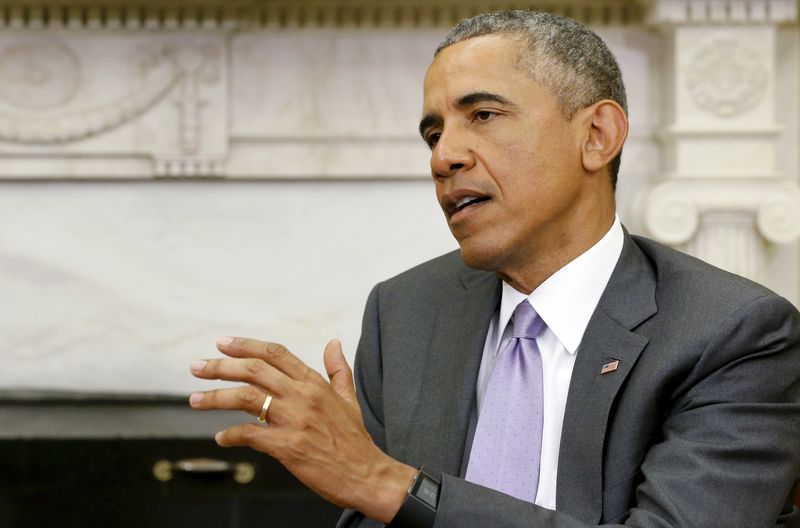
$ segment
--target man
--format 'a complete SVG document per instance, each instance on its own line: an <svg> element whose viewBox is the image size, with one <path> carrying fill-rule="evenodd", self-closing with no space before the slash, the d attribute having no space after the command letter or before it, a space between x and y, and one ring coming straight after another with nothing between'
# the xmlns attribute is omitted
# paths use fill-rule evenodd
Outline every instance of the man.
<svg viewBox="0 0 800 528"><path fill-rule="evenodd" d="M573 21L548 14L515 11L485 14L459 23L440 46L425 78L421 134L431 148L431 165L437 196L460 249L377 285L368 300L355 367L359 409L350 372L337 341L328 344L324 357L330 384L279 345L224 337L217 346L232 359L197 361L192 370L199 378L244 381L248 386L191 395L194 408L242 409L269 421L269 427L246 423L217 434L220 446L247 445L273 456L323 497L347 509L340 526L512 526L581 527L600 525L761 527L797 525L790 489L800 470L800 321L795 307L766 289L624 231L615 215L614 185L627 126L624 90L616 61L597 35Z"/></svg>

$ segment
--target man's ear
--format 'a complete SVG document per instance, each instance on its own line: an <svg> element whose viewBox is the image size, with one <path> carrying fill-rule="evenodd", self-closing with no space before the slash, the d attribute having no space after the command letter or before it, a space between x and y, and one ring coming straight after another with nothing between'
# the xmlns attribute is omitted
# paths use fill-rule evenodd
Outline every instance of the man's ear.
<svg viewBox="0 0 800 528"><path fill-rule="evenodd" d="M581 150L583 167L588 172L596 172L608 165L620 153L628 131L628 122L624 111L617 102L610 100L602 100L580 111L585 134Z"/></svg>

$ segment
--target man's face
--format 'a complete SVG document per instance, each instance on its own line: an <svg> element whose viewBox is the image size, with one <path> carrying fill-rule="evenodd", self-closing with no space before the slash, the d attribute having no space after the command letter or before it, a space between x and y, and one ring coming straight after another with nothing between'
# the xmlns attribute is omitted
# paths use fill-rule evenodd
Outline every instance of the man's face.
<svg viewBox="0 0 800 528"><path fill-rule="evenodd" d="M519 68L517 58L522 43L506 36L488 35L462 41L442 50L430 67L425 78L423 115L420 131L432 150L430 163L438 200L445 214L451 231L461 246L462 259L471 267L501 272L536 261L544 262L570 241L582 227L581 205L589 192L581 160L581 144L584 134L574 117L570 122L560 112L555 95Z"/></svg>

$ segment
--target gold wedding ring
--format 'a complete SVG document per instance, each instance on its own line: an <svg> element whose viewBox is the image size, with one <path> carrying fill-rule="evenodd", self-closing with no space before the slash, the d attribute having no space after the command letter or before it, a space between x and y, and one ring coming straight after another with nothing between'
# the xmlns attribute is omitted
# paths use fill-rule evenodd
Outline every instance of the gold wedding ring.
<svg viewBox="0 0 800 528"><path fill-rule="evenodd" d="M262 406L260 414L257 421L262 423L266 422L266 417L268 410L273 398L272 394L267 394L267 395Z"/></svg>

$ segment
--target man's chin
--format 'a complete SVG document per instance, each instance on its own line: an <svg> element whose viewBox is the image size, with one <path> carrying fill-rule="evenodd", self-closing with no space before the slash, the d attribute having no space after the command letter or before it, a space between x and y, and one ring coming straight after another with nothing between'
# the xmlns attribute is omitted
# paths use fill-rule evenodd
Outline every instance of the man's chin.
<svg viewBox="0 0 800 528"><path fill-rule="evenodd" d="M467 267L478 270L491 271L497 271L499 259L492 251L488 251L484 248L473 247L470 245L462 244L460 248L461 258Z"/></svg>

